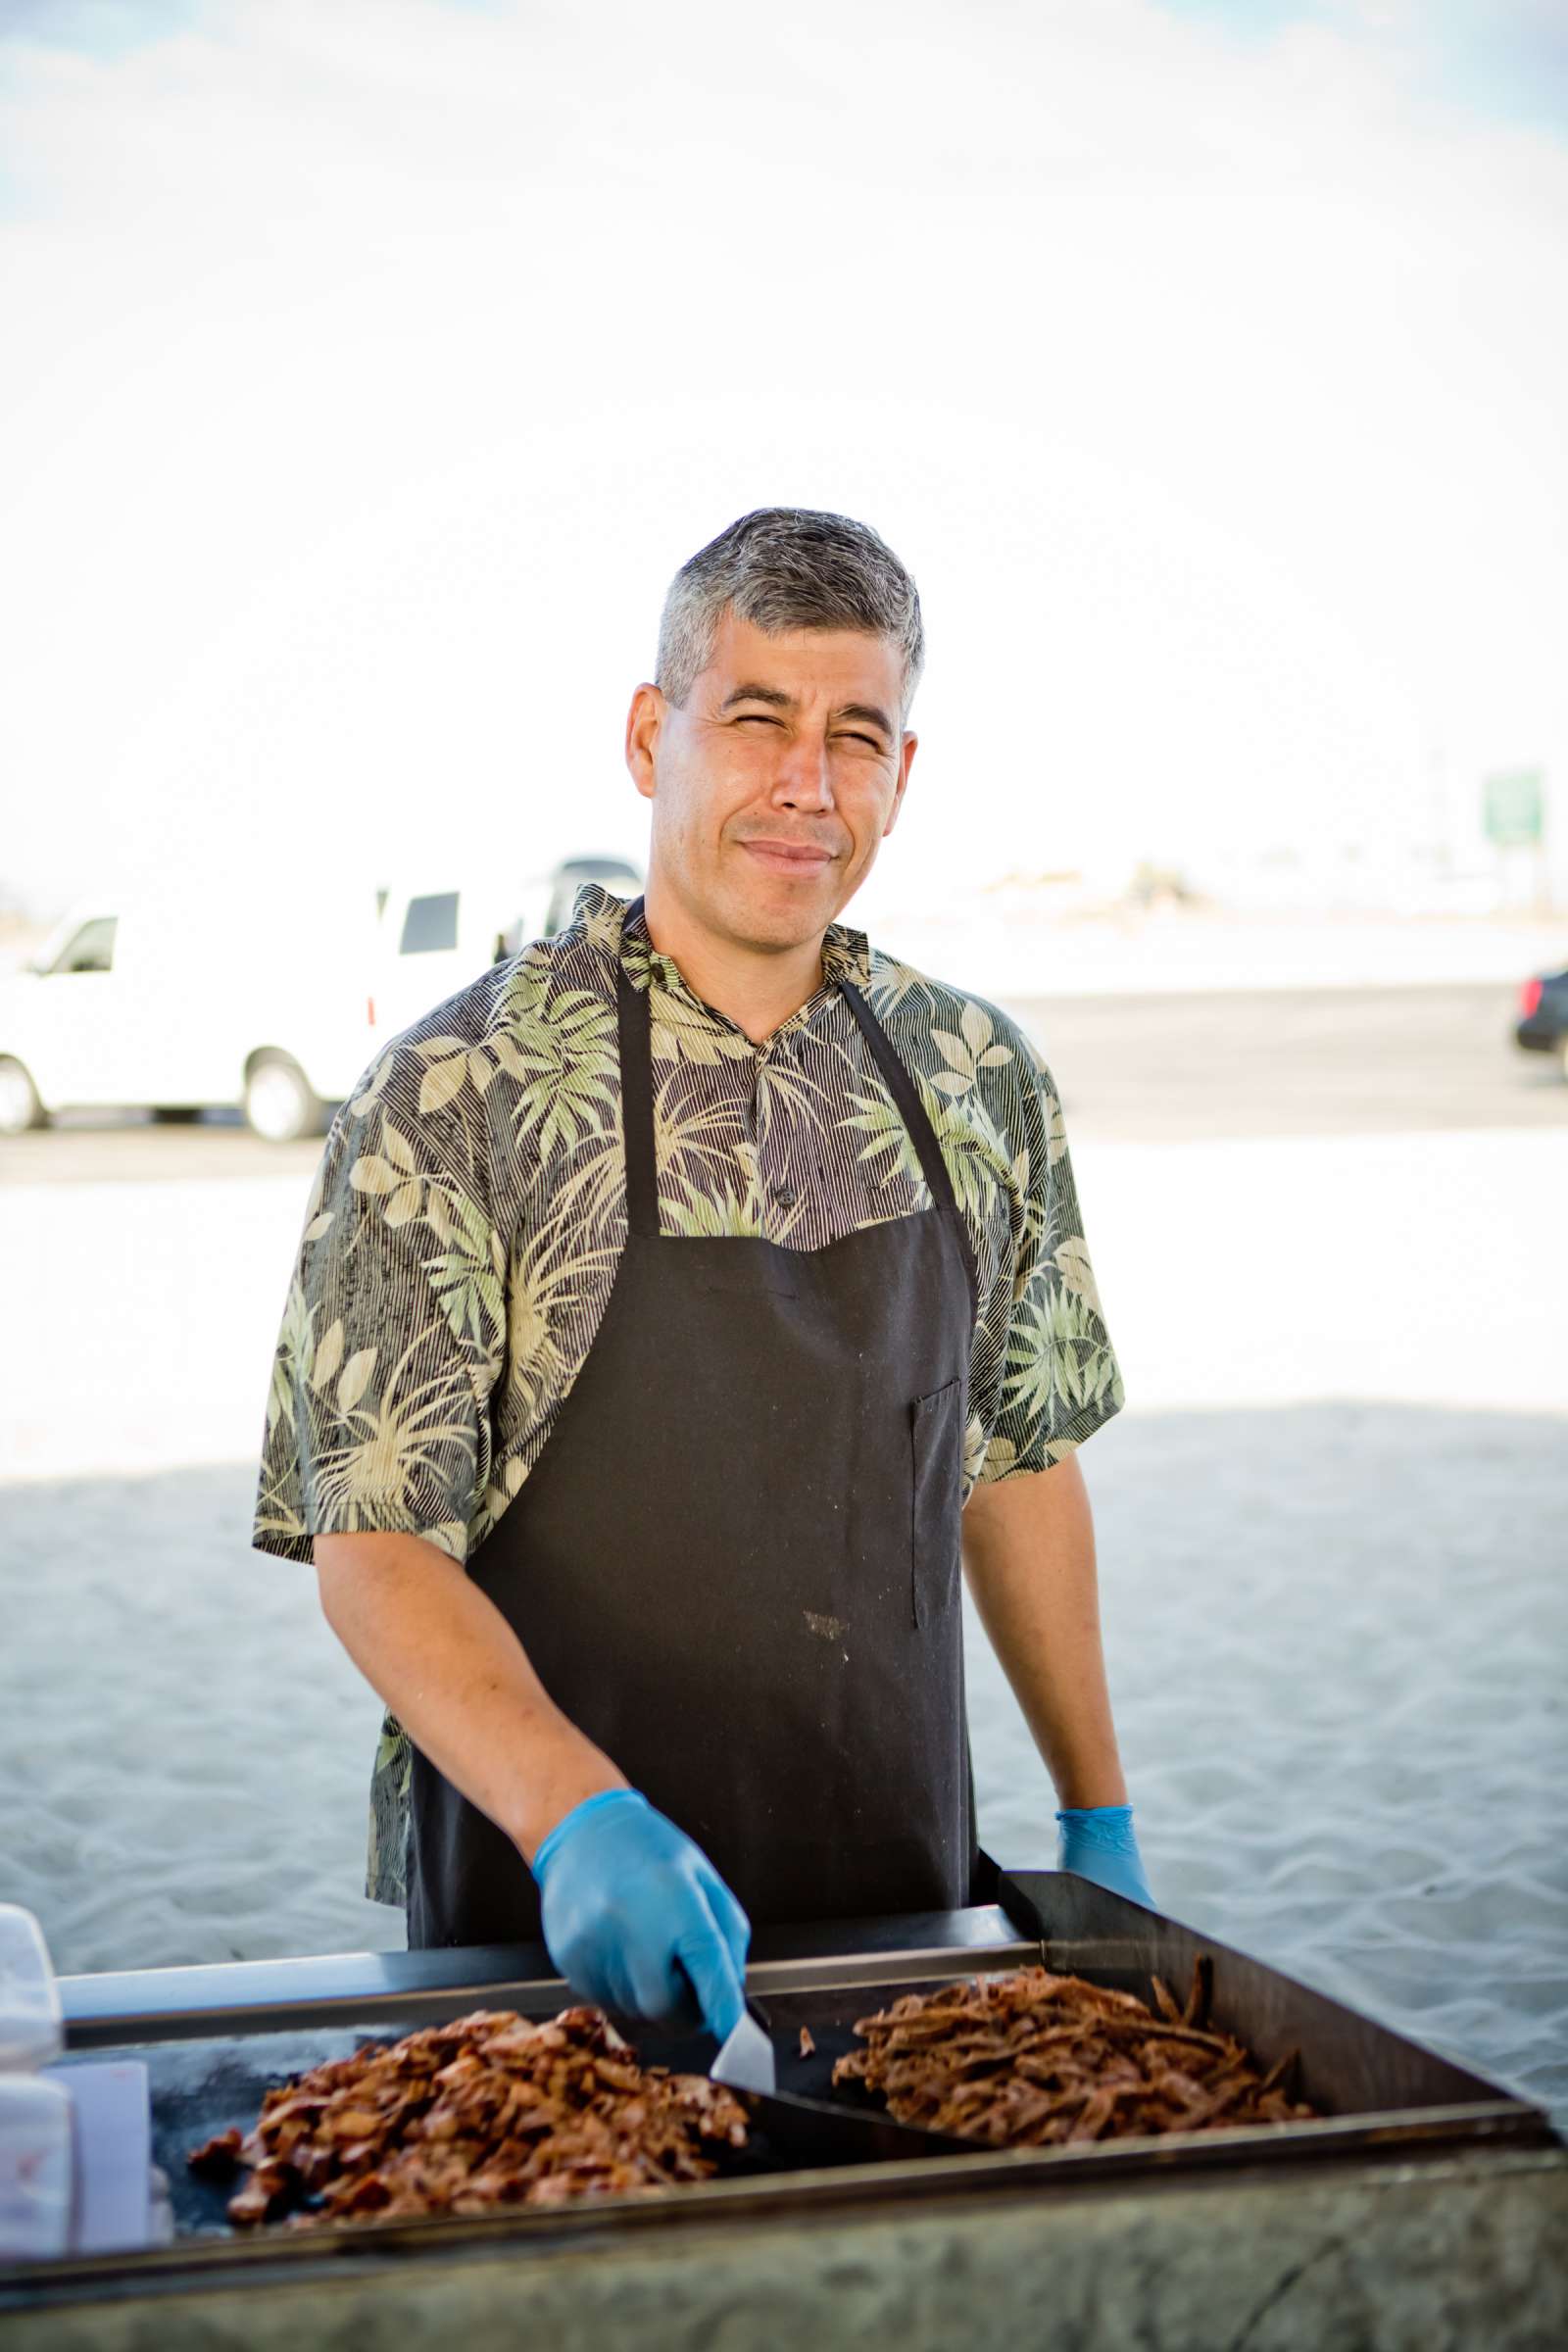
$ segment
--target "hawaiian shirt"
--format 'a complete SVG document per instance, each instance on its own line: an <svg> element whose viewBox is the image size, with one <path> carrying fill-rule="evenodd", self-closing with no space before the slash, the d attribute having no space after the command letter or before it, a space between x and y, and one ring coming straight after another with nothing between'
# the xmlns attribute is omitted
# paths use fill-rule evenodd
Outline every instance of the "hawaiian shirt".
<svg viewBox="0 0 1568 2352"><path fill-rule="evenodd" d="M617 963L650 998L661 1232L670 1237L759 1237L808 1251L932 1205L914 1148L838 982L861 989L919 1092L950 1171L978 1270L962 1491L1057 1462L1120 1408L1123 1393L1084 1239L1059 1103L1049 1071L1021 1030L1002 1011L869 949L863 933L830 926L818 992L760 1045L697 997L619 898L587 884L565 930L497 964L387 1045L333 1121L309 1200L273 1365L253 1541L263 1550L309 1562L316 1534L364 1531L416 1533L464 1563L527 1482L594 1342L627 1234L616 1007ZM404 1902L410 1745L388 1712L372 1777L368 1894Z"/></svg>

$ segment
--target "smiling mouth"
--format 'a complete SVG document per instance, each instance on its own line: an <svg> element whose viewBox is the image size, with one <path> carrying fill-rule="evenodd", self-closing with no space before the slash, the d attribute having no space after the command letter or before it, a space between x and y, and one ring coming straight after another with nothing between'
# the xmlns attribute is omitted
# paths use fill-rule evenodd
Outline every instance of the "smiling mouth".
<svg viewBox="0 0 1568 2352"><path fill-rule="evenodd" d="M752 839L738 845L760 861L778 870L806 875L818 872L833 860L833 853L823 848L777 841Z"/></svg>

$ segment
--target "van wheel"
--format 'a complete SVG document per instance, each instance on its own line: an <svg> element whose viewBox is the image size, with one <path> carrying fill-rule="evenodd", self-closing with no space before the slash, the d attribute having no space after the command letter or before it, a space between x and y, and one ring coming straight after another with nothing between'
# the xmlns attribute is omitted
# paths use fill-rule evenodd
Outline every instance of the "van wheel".
<svg viewBox="0 0 1568 2352"><path fill-rule="evenodd" d="M10 1056L0 1056L0 1135L16 1135L47 1125L47 1117L29 1074L22 1062Z"/></svg>
<svg viewBox="0 0 1568 2352"><path fill-rule="evenodd" d="M247 1071L243 1097L245 1118L254 1132L266 1140L282 1144L323 1130L324 1106L312 1090L303 1070L287 1055L270 1052L258 1056Z"/></svg>
<svg viewBox="0 0 1568 2352"><path fill-rule="evenodd" d="M151 1112L154 1122L160 1124L188 1124L197 1122L202 1115L200 1105L153 1105Z"/></svg>

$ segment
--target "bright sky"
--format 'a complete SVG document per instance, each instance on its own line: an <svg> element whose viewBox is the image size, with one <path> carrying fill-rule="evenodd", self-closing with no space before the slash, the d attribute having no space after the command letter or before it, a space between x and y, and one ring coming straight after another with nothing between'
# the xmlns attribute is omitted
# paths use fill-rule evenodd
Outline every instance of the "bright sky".
<svg viewBox="0 0 1568 2352"><path fill-rule="evenodd" d="M0 711L0 885L40 905L151 869L421 876L643 843L620 738L670 572L738 512L778 501L840 508L876 523L919 579L931 644L907 818L872 890L902 904L1009 871L1368 841L1396 855L1439 826L1462 843L1484 767L1551 761L1568 844L1568 20L1556 0L1235 5L1094 0L796 0L786 12L693 0L662 5L439 5L436 0L9 0L0 22L0 637L9 659Z"/></svg>

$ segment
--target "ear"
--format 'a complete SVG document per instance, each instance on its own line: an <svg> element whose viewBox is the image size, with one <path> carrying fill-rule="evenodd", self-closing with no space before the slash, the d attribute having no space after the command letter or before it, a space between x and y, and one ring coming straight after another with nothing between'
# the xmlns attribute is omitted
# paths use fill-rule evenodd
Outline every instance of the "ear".
<svg viewBox="0 0 1568 2352"><path fill-rule="evenodd" d="M655 791L658 742L667 706L662 690L655 684L643 682L635 690L628 714L625 736L625 760L635 787L642 796L651 800Z"/></svg>
<svg viewBox="0 0 1568 2352"><path fill-rule="evenodd" d="M918 738L914 733L906 732L902 737L898 775L894 796L883 830L883 839L892 833L902 807L910 767L917 746Z"/></svg>

